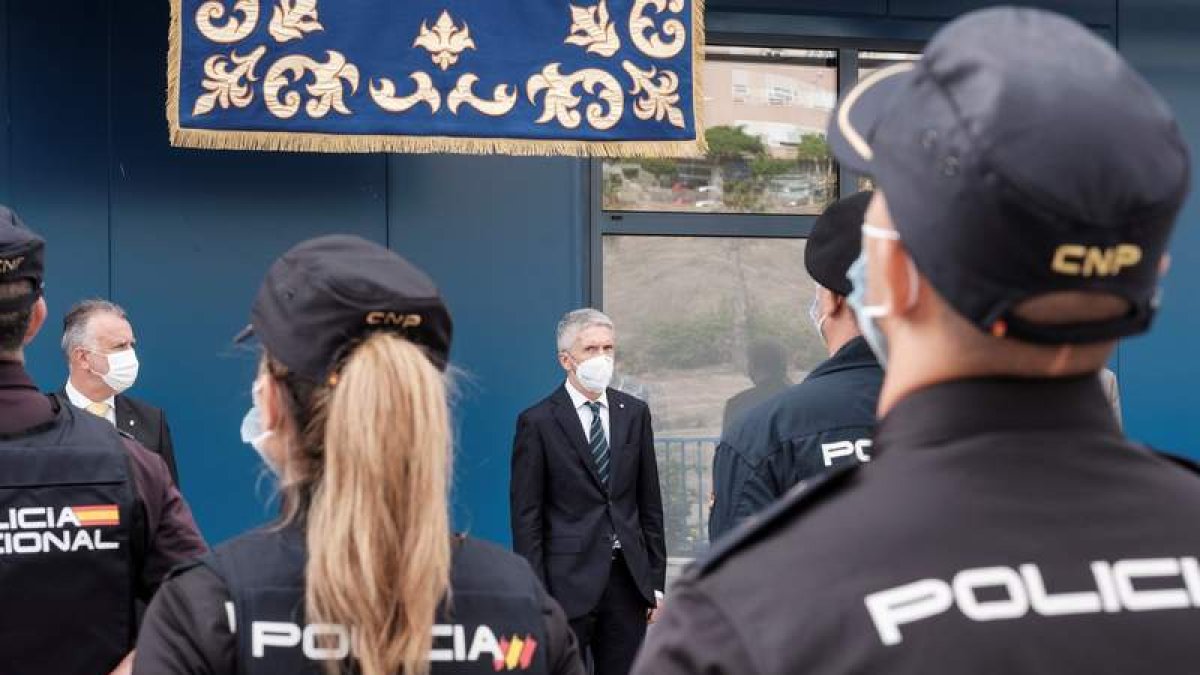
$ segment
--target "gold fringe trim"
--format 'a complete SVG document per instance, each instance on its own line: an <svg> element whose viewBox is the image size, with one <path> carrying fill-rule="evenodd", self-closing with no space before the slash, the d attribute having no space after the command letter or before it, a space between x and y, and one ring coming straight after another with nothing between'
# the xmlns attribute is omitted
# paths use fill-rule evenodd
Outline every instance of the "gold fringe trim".
<svg viewBox="0 0 1200 675"><path fill-rule="evenodd" d="M691 142L694 153L686 156L692 158L701 158L707 155L708 149L705 131L703 101L703 90L702 83L705 61L706 42L705 31L705 0L692 0L693 22L692 80L693 86L692 106L693 110L693 127L695 131L695 138Z"/></svg>
<svg viewBox="0 0 1200 675"><path fill-rule="evenodd" d="M182 0L170 0L170 17L169 38L167 58L167 83L166 116L168 124L170 144L176 146L176 138L181 131L179 123L180 76L182 52Z"/></svg>
<svg viewBox="0 0 1200 675"><path fill-rule="evenodd" d="M170 0L171 14L167 64L167 99L166 112L171 146L198 149L338 153L411 153L500 154L518 156L565 156L615 158L702 158L707 151L703 122L701 77L704 63L704 0L692 0L692 89L693 127L696 132L695 139L670 141L608 141L349 134L274 131L215 130L182 128L179 122L180 76L182 52L182 0Z"/></svg>

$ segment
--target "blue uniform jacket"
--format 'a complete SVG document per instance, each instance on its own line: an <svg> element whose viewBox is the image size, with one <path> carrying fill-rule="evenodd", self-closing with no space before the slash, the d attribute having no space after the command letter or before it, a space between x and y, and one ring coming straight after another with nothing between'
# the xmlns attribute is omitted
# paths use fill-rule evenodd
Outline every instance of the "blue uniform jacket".
<svg viewBox="0 0 1200 675"><path fill-rule="evenodd" d="M863 337L856 337L820 365L802 382L789 388L748 412L726 429L714 455L713 478L714 501L709 522L709 541L714 541L741 521L760 511L782 496L794 485L842 464L868 460L876 414L876 405L884 373Z"/></svg>

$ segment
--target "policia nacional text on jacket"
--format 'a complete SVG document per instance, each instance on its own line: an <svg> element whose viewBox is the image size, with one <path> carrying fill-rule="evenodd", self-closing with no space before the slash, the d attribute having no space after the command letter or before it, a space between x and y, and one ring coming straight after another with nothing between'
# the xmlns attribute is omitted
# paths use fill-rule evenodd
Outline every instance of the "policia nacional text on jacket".
<svg viewBox="0 0 1200 675"><path fill-rule="evenodd" d="M339 578L340 590L367 585L366 572L379 573L380 549L395 553L385 574L434 588L426 559L443 544L449 552L449 587L435 618L431 610L432 651L425 649L431 673L494 673L499 670L537 674L582 675L583 669L568 622L521 557L468 536L450 536L447 519L435 528L432 515L448 516L444 490L411 495L422 476L416 453L450 453L448 445L397 438L450 438L442 373L450 354L451 318L432 280L395 253L358 237L324 236L296 245L273 264L255 299L250 327L264 349L264 364L255 381L255 406L270 431L247 431L247 439L280 477L285 520L227 541L199 563L182 569L164 585L148 611L138 645L134 674L235 673L286 675L323 672L330 661L363 673L363 626L305 619L312 577L310 540L339 547L348 555L362 557L355 575ZM408 623L405 605L414 598L388 596L371 605L373 638L393 642L416 633L400 633ZM350 427L349 408L390 439L362 442L352 451L346 443L329 443L328 429ZM379 539L353 528L378 528L395 499L424 500L411 512L420 522L399 518L397 506ZM363 407L337 407L339 392L372 390L376 393L358 397ZM419 533L411 549L396 549L409 526L445 539L438 542ZM311 415L323 415L320 450L311 446ZM435 435L401 432L387 424L440 428ZM380 594L399 587L389 579L374 579L368 588ZM381 371L401 367L401 358L411 363L405 377L384 378ZM281 415L290 414L304 433L294 434ZM325 482L337 479L346 489L332 493ZM272 400L291 403L265 404L265 387L273 387ZM430 406L444 411L440 415L419 415ZM345 502L330 500L319 493L345 495ZM319 473L294 469L313 462ZM318 502L326 521L313 514ZM360 472L345 463L367 464ZM268 447L264 433L279 441ZM363 523L364 510L377 518ZM407 576L394 569L403 562Z"/></svg>
<svg viewBox="0 0 1200 675"><path fill-rule="evenodd" d="M0 623L0 672L92 675L111 671L134 646L134 599L149 600L170 568L207 551L188 507L173 484L162 459L118 432L107 422L79 410L58 397L41 395L24 369L21 349L37 332L47 313L41 296L44 243L7 208L0 206L0 607L5 608Z"/></svg>

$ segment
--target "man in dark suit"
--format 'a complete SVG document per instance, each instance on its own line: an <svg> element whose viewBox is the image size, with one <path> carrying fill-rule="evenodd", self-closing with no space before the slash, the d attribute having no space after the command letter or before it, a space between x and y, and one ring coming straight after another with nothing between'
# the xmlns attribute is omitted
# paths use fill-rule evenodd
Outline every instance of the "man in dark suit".
<svg viewBox="0 0 1200 675"><path fill-rule="evenodd" d="M70 309L64 319L62 347L68 363L69 379L60 394L76 406L104 418L144 446L162 457L177 484L178 478L170 432L163 411L142 401L122 394L136 381L139 366L134 348L136 342L131 326L122 307L108 301L95 299L81 302Z"/></svg>
<svg viewBox="0 0 1200 675"><path fill-rule="evenodd" d="M596 675L626 675L644 637L647 623L655 621L665 582L666 559L662 505L649 408L643 401L608 387L613 373L614 334L612 320L596 310L582 309L566 314L556 331L560 363L566 373L566 383L518 417L513 453L510 501L514 547L528 561L567 614L582 648L590 652Z"/></svg>

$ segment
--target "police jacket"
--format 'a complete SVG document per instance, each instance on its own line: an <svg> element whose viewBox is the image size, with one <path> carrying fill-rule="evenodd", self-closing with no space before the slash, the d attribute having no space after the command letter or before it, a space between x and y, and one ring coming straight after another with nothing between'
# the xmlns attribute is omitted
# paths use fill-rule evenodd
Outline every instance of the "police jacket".
<svg viewBox="0 0 1200 675"><path fill-rule="evenodd" d="M819 365L804 381L791 387L737 419L725 432L714 456L713 473L714 500L709 522L709 539L713 542L737 524L780 498L794 485L835 467L868 460L876 414L876 406L883 375L875 357L862 337L857 337L847 343L833 356Z"/></svg>
<svg viewBox="0 0 1200 675"><path fill-rule="evenodd" d="M0 634L0 651L7 672L99 673L113 669L132 647L135 552L135 502L127 458L119 436L103 420L76 412L71 405L59 405L51 421L20 434L0 436L0 601L5 617ZM64 650L64 640L81 647Z"/></svg>
<svg viewBox="0 0 1200 675"><path fill-rule="evenodd" d="M134 672L157 675L194 673L265 675L321 674L325 662L352 660L352 627L306 623L303 616L305 551L305 536L300 526L256 530L232 540L196 564L183 569L163 587L148 611L139 640ZM575 641L560 607L547 595L525 561L514 554L470 537L454 538L449 603L438 613L430 658L433 674L516 672L535 674L580 675L584 672Z"/></svg>
<svg viewBox="0 0 1200 675"><path fill-rule="evenodd" d="M881 420L871 463L837 470L798 489L717 546L678 583L656 631L652 631L633 671L638 674L949 673L1195 673L1200 662L1200 479L1193 470L1123 439L1095 375L1063 380L972 380L935 385L906 396Z"/></svg>

